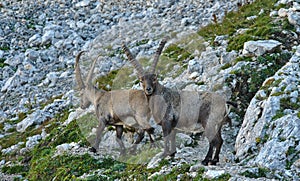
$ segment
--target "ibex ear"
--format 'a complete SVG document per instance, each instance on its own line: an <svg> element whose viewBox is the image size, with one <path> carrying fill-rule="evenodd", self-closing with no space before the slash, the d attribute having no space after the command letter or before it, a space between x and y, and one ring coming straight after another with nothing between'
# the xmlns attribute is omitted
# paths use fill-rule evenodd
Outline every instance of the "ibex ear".
<svg viewBox="0 0 300 181"><path fill-rule="evenodd" d="M143 77L139 77L140 84L141 83L143 83Z"/></svg>

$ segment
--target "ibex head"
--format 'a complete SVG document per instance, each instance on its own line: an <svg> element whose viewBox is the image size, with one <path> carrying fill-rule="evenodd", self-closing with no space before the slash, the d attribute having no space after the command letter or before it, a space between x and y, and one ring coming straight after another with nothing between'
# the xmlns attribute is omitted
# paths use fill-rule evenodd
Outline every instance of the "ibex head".
<svg viewBox="0 0 300 181"><path fill-rule="evenodd" d="M156 67L160 56L165 45L167 41L167 39L166 38L161 41L157 50L156 51L154 58L153 63L149 72L145 72L140 63L135 59L130 51L124 43L123 43L122 47L129 60L136 70L138 74L138 76L143 88L143 90L147 96L151 96L155 90L158 82L157 81L157 75L155 72Z"/></svg>
<svg viewBox="0 0 300 181"><path fill-rule="evenodd" d="M78 87L80 91L80 96L81 98L80 103L80 107L83 109L88 108L92 102L91 101L90 97L91 93L91 90L92 92L94 87L92 84L92 77L96 62L98 58L98 57L95 59L90 69L85 83L84 82L81 75L81 71L80 69L79 62L80 56L86 51L80 51L76 57L75 64L75 76Z"/></svg>

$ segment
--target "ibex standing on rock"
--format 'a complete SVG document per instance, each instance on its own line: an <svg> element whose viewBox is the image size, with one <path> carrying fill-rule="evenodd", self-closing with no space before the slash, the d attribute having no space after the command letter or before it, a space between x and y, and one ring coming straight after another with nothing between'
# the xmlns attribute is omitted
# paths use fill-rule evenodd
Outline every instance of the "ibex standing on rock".
<svg viewBox="0 0 300 181"><path fill-rule="evenodd" d="M225 99L216 93L208 92L178 91L165 87L158 82L155 70L161 53L166 42L165 38L160 44L156 52L150 72L145 72L140 64L133 56L128 48L123 43L123 49L130 61L136 69L145 94L148 98L151 111L156 123L162 126L164 141L164 151L162 156L173 155L176 153L175 137L176 133L176 129L187 131L194 131L199 126L203 126L205 135L208 139L209 143L209 149L205 158L201 163L205 165L211 164L215 165L219 160L219 155L223 141L221 134L222 125L228 120L228 111ZM214 158L212 158L214 150L215 148L215 153Z"/></svg>
<svg viewBox="0 0 300 181"><path fill-rule="evenodd" d="M134 149L136 148L136 144L140 143L144 136L145 130L149 135L151 143L153 143L153 140L151 136L154 130L149 124L149 120L151 116L151 112L148 105L147 98L141 90L120 90L108 91L100 90L96 88L92 85L92 77L96 62L98 58L95 59L90 69L85 84L83 81L79 65L79 61L80 57L84 52L84 50L77 55L75 65L75 75L77 83L81 92L81 101L80 105L82 109L88 108L92 103L95 108L96 115L99 120L99 124L97 128L96 139L92 149L92 151L96 151L99 147L103 131L105 127L111 125L116 127L117 137L117 141L121 148L121 154L125 154L125 147L121 139L123 132L123 126L126 126L138 129L138 137L133 148Z"/></svg>

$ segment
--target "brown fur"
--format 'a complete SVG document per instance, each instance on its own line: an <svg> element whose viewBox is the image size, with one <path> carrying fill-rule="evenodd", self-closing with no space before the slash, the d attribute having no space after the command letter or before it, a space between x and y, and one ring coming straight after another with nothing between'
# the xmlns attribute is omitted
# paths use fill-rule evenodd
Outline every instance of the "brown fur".
<svg viewBox="0 0 300 181"><path fill-rule="evenodd" d="M82 80L79 64L79 60L82 53L81 51L76 57L75 68L75 74L76 80L81 92L81 102L80 106L84 109L88 107L92 104L95 108L96 115L99 120L99 124L97 128L96 139L92 150L95 151L99 146L104 128L109 125L115 126L117 133L117 141L121 148L121 154L125 154L125 147L121 139L122 138L123 128L125 126L130 127L135 129L139 135L132 150L136 150L136 144L140 143L144 136L144 130L150 135L150 140L153 144L153 140L151 134L153 133L153 129L149 123L149 120L151 115L150 110L148 104L147 98L142 91L136 90L117 90L108 92L103 90L99 90L92 85L92 77L95 65L97 58L93 63L87 77L86 84Z"/></svg>

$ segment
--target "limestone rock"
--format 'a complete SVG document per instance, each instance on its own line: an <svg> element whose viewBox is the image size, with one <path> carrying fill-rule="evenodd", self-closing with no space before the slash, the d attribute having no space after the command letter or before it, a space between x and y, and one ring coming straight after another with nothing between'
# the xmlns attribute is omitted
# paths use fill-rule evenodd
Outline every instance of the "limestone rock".
<svg viewBox="0 0 300 181"><path fill-rule="evenodd" d="M258 91L252 100L246 112L242 126L238 134L235 147L236 151L236 156L241 162L245 162L249 165L256 165L276 171L282 174L287 174L286 170L287 164L292 165L296 160L300 152L300 148L299 144L300 138L300 119L297 115L300 106L284 106L286 105L295 104L294 100L299 94L300 89L298 87L299 83L299 79L294 77L299 77L300 66L299 68L300 57L295 54L286 65L281 68L274 76L266 80L263 85L269 85L268 90L272 92L266 97L261 97L263 90ZM277 85L271 86L274 81L280 82ZM249 160L246 158L252 158Z"/></svg>
<svg viewBox="0 0 300 181"><path fill-rule="evenodd" d="M281 43L275 40L260 40L256 41L249 41L244 43L243 54L243 55L248 56L260 56L266 53L271 53L280 48Z"/></svg>

